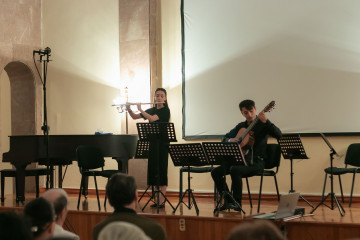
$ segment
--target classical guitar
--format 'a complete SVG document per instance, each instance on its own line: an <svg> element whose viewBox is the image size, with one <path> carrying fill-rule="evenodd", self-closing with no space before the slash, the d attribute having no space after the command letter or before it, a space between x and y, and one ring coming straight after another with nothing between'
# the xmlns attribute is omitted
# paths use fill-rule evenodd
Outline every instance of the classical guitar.
<svg viewBox="0 0 360 240"><path fill-rule="evenodd" d="M258 121L259 119L257 115L256 117L246 129L245 128L241 128L238 132L235 138L238 138L239 140L238 142L244 154L246 154L248 150L249 149L253 146L255 139L252 131L251 131ZM275 101L271 101L262 111L263 112L269 112L273 109L275 105Z"/></svg>

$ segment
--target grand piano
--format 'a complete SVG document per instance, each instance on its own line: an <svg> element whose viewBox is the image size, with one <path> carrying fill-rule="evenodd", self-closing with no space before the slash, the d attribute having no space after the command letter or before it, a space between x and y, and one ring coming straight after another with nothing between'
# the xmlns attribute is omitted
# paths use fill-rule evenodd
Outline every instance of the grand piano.
<svg viewBox="0 0 360 240"><path fill-rule="evenodd" d="M21 201L22 203L25 199L25 169L28 164L41 161L46 163L48 161L50 165L54 164L50 161L56 160L57 164L61 161L69 163L76 159L76 148L80 145L89 145L96 146L102 149L104 157L110 157L115 158L118 162L119 170L123 170L124 166L127 165L127 161L135 155L136 148L138 137L137 135L109 135L106 134L102 135L48 135L48 142L44 135L10 136L10 151L3 154L3 162L9 162L15 166L17 174L16 189L16 202Z"/></svg>

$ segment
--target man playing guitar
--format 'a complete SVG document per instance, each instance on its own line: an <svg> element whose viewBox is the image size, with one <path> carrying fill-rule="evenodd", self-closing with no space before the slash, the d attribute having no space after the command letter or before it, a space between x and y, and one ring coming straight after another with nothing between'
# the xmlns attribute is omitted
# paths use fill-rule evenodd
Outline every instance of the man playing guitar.
<svg viewBox="0 0 360 240"><path fill-rule="evenodd" d="M239 165L233 166L226 164L222 165L212 170L211 175L220 194L225 190L228 191L225 179L225 175L230 174L232 180L233 196L241 207L242 193L242 178L250 177L263 171L266 158L266 151L268 135L278 139L282 136L281 130L272 123L267 117L265 113L274 107L275 102L271 102L266 108L257 115L256 112L255 102L251 100L244 100L239 105L240 110L246 121L240 123L223 137L222 142L239 142L241 148L245 156L246 165ZM219 208L223 210L231 208L238 211L242 210L232 203L232 199L225 197L225 204Z"/></svg>

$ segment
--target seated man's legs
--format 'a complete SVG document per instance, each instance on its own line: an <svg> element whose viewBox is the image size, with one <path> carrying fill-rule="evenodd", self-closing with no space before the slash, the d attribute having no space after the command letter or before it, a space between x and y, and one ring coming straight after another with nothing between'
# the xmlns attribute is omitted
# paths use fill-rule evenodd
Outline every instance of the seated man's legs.
<svg viewBox="0 0 360 240"><path fill-rule="evenodd" d="M232 166L230 169L230 173L232 181L233 196L236 201L241 205L242 197L242 178L250 177L254 175L260 171L261 169L257 166Z"/></svg>
<svg viewBox="0 0 360 240"><path fill-rule="evenodd" d="M230 167L225 165L221 165L215 168L211 171L211 175L215 183L217 189L220 194L222 194L223 191L228 191L228 187L226 183L226 179L225 177L228 173L229 175L229 169Z"/></svg>

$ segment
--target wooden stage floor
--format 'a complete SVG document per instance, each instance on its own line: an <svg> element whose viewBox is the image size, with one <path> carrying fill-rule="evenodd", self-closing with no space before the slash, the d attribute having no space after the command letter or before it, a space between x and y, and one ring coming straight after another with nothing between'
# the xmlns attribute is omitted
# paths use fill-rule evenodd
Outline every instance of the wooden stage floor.
<svg viewBox="0 0 360 240"><path fill-rule="evenodd" d="M142 213L141 209L149 199L144 197L137 208L137 212L142 215L152 218L158 221L163 225L167 232L169 240L180 240L184 239L189 240L220 240L225 239L229 231L234 227L244 221L252 221L250 215L257 215L257 200L253 200L253 208L250 207L249 200L243 200L243 208L246 213L245 215L239 212L233 210L220 212L218 216L214 216L213 212L215 203L212 197L196 197L196 201L200 212L197 217L195 208L188 209L183 203L173 215L171 206L167 204L165 209L160 209L158 214L156 208L146 207ZM312 216L308 216L286 222L280 221L274 222L285 232L288 240L307 239L360 239L360 202L357 200L354 201L351 208L348 207L348 199L345 199L345 203L341 203L346 211L344 217L341 216L337 207L332 210L323 205L318 208ZM87 200L82 199L79 210L77 210L77 194L69 194L69 212L65 228L78 234L83 240L88 239L92 239L92 228L99 222L112 213L113 209L108 203L105 210L103 204L105 196L101 196L101 211L98 210L96 197L93 195L89 196ZM22 213L23 205L15 202L13 195L7 195L4 203L0 204L0 211L15 211ZM261 203L261 213L271 212L276 210L278 202L270 197L266 199L266 195L264 200ZM178 202L178 196L174 193L169 193L169 200L175 207ZM312 208L303 201L299 201L298 207L305 207L305 214L309 214ZM304 197L316 206L319 201L318 197ZM36 196L31 194L27 194L25 204Z"/></svg>

